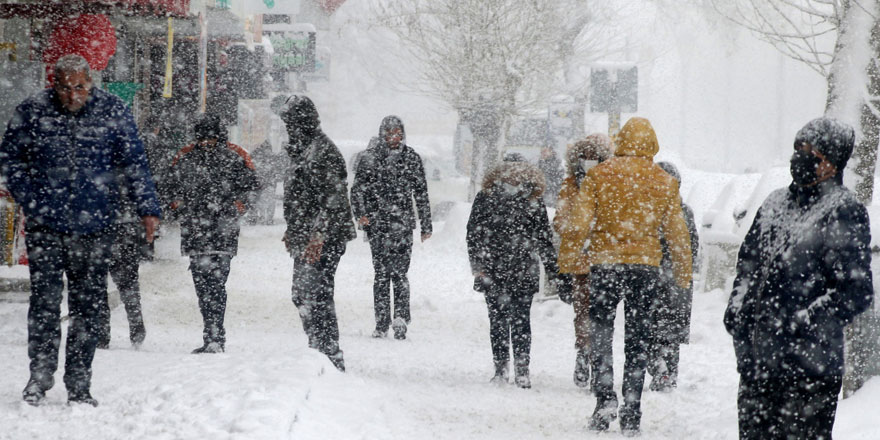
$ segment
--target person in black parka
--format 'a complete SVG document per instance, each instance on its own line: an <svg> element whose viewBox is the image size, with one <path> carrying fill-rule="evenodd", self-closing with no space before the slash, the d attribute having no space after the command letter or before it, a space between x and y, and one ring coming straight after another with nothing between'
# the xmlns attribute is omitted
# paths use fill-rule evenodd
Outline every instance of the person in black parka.
<svg viewBox="0 0 880 440"><path fill-rule="evenodd" d="M500 162L485 176L482 189L475 198L467 225L467 241L471 270L475 277L474 288L484 294L489 313L490 335L495 371L492 383L507 383L509 375L510 344L513 348L516 386L530 388L529 366L531 341L530 312L532 298L539 290L539 268L535 255L539 257L560 296L571 296L571 283L568 275L558 273L557 253L551 241L551 229L545 206L541 197L544 190L544 180L538 168L525 162Z"/></svg>
<svg viewBox="0 0 880 440"><path fill-rule="evenodd" d="M416 224L416 209L420 225L422 242L431 237L432 229L430 206L424 168L421 158L406 142L404 124L398 116L387 116L381 122L378 138L359 158L351 191L352 209L359 226L365 230L369 240L375 274L373 287L376 324L373 337L380 338L386 336L389 326L393 327L395 339L404 339L411 320L409 283L407 278L413 242L413 230ZM394 287L394 320L391 319L390 285L393 281Z"/></svg>
<svg viewBox="0 0 880 440"><path fill-rule="evenodd" d="M237 252L240 228L239 221L249 205L249 199L259 186L253 163L247 153L236 145L229 143L226 128L217 116L206 114L196 120L194 128L196 142L182 149L172 162L170 181L171 207L177 211L181 227L181 253L190 257L190 268L204 321L203 346L196 349L192 353L216 353L225 351L226 340L224 322L227 298L225 285L229 274L231 261Z"/></svg>
<svg viewBox="0 0 880 440"><path fill-rule="evenodd" d="M818 118L808 123L797 133L790 163L793 182L769 195L760 207L739 251L735 280L724 320L727 331L732 335L740 380L738 397L740 439L830 439L844 370L844 329L856 316L869 308L873 299L869 221L866 209L843 184L843 171L854 147L854 129L831 118Z"/></svg>
<svg viewBox="0 0 880 440"><path fill-rule="evenodd" d="M339 345L339 331L335 308L334 291L336 269L348 242L357 236L348 197L346 164L337 147L320 128L320 119L314 103L306 96L294 95L275 101L276 110L286 126L290 142L284 146L290 160L285 176L284 191L284 216L288 225L283 240L294 261L292 299L298 310L310 347L326 355L338 370L345 371L343 353Z"/></svg>
<svg viewBox="0 0 880 440"><path fill-rule="evenodd" d="M693 282L686 290L676 286L673 266L668 243L661 235L661 247L663 254L660 267L660 292L651 305L652 333L648 355L647 371L653 377L649 387L652 391L666 391L676 387L679 368L680 346L689 342L691 313L693 300ZM690 237L693 272L696 272L699 247L699 237L692 209L682 201L681 207ZM659 162L656 164L681 184L681 176L676 167L671 162Z"/></svg>

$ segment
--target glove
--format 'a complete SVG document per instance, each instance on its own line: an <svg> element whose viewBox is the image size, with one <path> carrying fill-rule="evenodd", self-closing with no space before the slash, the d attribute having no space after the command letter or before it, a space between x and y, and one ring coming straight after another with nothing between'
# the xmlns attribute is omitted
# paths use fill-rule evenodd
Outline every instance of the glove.
<svg viewBox="0 0 880 440"><path fill-rule="evenodd" d="M561 301L567 304L571 305L573 301L573 282L570 274L560 273L553 279L551 281Z"/></svg>

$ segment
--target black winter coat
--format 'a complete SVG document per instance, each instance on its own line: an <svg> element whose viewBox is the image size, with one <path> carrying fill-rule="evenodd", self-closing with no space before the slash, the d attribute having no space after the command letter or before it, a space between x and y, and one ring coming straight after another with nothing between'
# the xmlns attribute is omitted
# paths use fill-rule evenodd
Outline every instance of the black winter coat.
<svg viewBox="0 0 880 440"><path fill-rule="evenodd" d="M352 208L355 218L366 216L369 220L368 231L372 233L409 232L415 228L415 210L417 209L422 234L432 233L430 205L424 168L421 158L409 145L401 145L399 153L392 153L385 143L379 141L375 146L368 148L359 158L351 191Z"/></svg>
<svg viewBox="0 0 880 440"><path fill-rule="evenodd" d="M538 197L530 197L522 192L510 193L500 185L488 191L484 190L478 193L474 201L467 227L467 242L471 268L474 273L483 272L489 280L496 280L516 287L512 293L533 295L539 291L539 269L536 257L541 259L549 276L553 278L557 277L556 251L551 241L551 228L543 201ZM485 290L477 285L478 290Z"/></svg>
<svg viewBox="0 0 880 440"><path fill-rule="evenodd" d="M293 146L289 145L284 149L289 152L290 162L285 173L284 192L284 215L287 225L285 236L291 253L295 258L302 253L310 239L319 238L332 243L344 243L355 238L356 234L348 198L346 164L341 154L333 142L319 129L309 142Z"/></svg>
<svg viewBox="0 0 880 440"><path fill-rule="evenodd" d="M775 191L763 203L739 251L736 278L724 319L725 326L733 338L740 374L753 378L773 378L785 376L819 376L842 375L844 370L844 327L870 306L873 299L869 219L865 208L850 191L837 182L825 181L812 188L791 187Z"/></svg>
<svg viewBox="0 0 880 440"><path fill-rule="evenodd" d="M236 145L227 143L225 147L218 143L214 148L205 148L195 143L180 151L172 163L169 188L171 200L178 202L177 211L181 226L181 250L184 255L213 254L236 254L238 245L239 219L249 203L249 198L259 187L254 167L247 153Z"/></svg>

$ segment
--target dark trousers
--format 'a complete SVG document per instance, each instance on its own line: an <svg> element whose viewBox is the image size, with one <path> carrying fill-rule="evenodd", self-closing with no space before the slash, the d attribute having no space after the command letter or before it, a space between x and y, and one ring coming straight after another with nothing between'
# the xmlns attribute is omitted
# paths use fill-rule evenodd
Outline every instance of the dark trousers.
<svg viewBox="0 0 880 440"><path fill-rule="evenodd" d="M622 390L624 405L621 411L621 426L630 429L638 429L641 417L640 402L644 381L647 358L647 348L650 341L650 321L649 308L658 288L659 275L656 267L641 265L610 265L608 266L592 266L591 271L590 302L592 367L595 375L594 391L599 405L618 400L613 385L612 341L614 320L618 303L624 299L625 325L624 347L625 357Z"/></svg>
<svg viewBox="0 0 880 440"><path fill-rule="evenodd" d="M300 257L294 258L294 268L292 288L292 301L297 307L302 324L309 341L309 346L329 356L336 354L341 351L339 347L339 331L335 308L334 295L335 274L338 264L345 249L345 243L325 243L322 249L321 258L314 264L308 264Z"/></svg>
<svg viewBox="0 0 880 440"><path fill-rule="evenodd" d="M762 380L746 379L741 376L738 395L739 438L745 440L792 440L796 439L831 440L839 393L842 385L842 376L810 377L787 377Z"/></svg>
<svg viewBox="0 0 880 440"><path fill-rule="evenodd" d="M227 299L226 284L230 270L232 255L226 254L199 254L190 256L190 263L189 268L192 275L200 309L204 321L203 340L205 345L215 342L225 348L225 330L224 323Z"/></svg>
<svg viewBox="0 0 880 440"><path fill-rule="evenodd" d="M138 268L146 246L143 226L138 223L127 223L115 226L115 238L112 248L112 254L109 271L112 279L119 290L120 297L127 314L131 338L134 337L132 330L143 327L143 320L140 297ZM101 322L99 341L110 342L110 313L109 304L105 299L100 310Z"/></svg>
<svg viewBox="0 0 880 440"><path fill-rule="evenodd" d="M394 294L394 318L402 318L408 325L411 321L410 306L410 290L407 275L411 259L412 241L412 231L406 231L402 233L392 234L370 233L369 240L374 270L374 282L373 286L376 329L382 331L387 331L391 323L391 285L393 282Z"/></svg>
<svg viewBox="0 0 880 440"><path fill-rule="evenodd" d="M40 226L29 226L26 230L26 240L29 262L31 290L28 318L28 350L31 379L39 382L47 388L53 383L53 376L58 366L58 357L61 335L61 303L63 295L63 274L68 276L68 300L70 321L67 337L64 382L69 392L87 392L90 388L92 365L100 324L99 309L106 301L107 273L113 236L111 229L85 235L62 233Z"/></svg>
<svg viewBox="0 0 880 440"><path fill-rule="evenodd" d="M530 359L531 336L530 319L530 311L533 294L518 292L496 281L485 295L488 311L490 327L490 336L493 359L496 364L506 364L510 358L510 349L512 344L515 366L528 366Z"/></svg>

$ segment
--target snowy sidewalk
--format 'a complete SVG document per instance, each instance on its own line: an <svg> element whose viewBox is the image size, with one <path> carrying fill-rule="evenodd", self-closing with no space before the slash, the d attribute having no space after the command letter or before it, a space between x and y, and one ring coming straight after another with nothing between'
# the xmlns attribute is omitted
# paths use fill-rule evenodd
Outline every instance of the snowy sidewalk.
<svg viewBox="0 0 880 440"><path fill-rule="evenodd" d="M351 242L337 272L336 300L347 373L338 373L325 357L309 349L290 296L292 264L280 241L283 225L244 228L228 285L227 354L194 356L188 352L201 344L201 319L185 258L180 258L173 236L165 237L156 249L161 259L142 265L141 273L147 340L139 352L129 346L123 308L113 310L111 349L96 353L92 392L101 404L98 408L68 407L60 370L45 406L34 408L22 403L19 395L27 379L26 303L0 303L0 357L4 374L0 379L0 439L400 439L621 438L616 422L608 434L596 435L585 428L595 400L576 389L571 380L574 358L571 308L557 301L538 302L533 305L532 390L489 385L492 369L486 308L482 296L472 291L461 223L438 225L434 238L423 244L415 243L411 273L413 321L405 341L373 339L372 272L368 245L360 239ZM737 380L731 343L721 324L726 292L696 293L691 344L683 347L679 388L671 393L643 393L643 439L733 439L737 437L735 400ZM842 439L880 439L870 413L880 401L880 382L874 380L856 396L841 403L834 435ZM619 391L622 362L622 322L618 319L615 336L615 380Z"/></svg>

